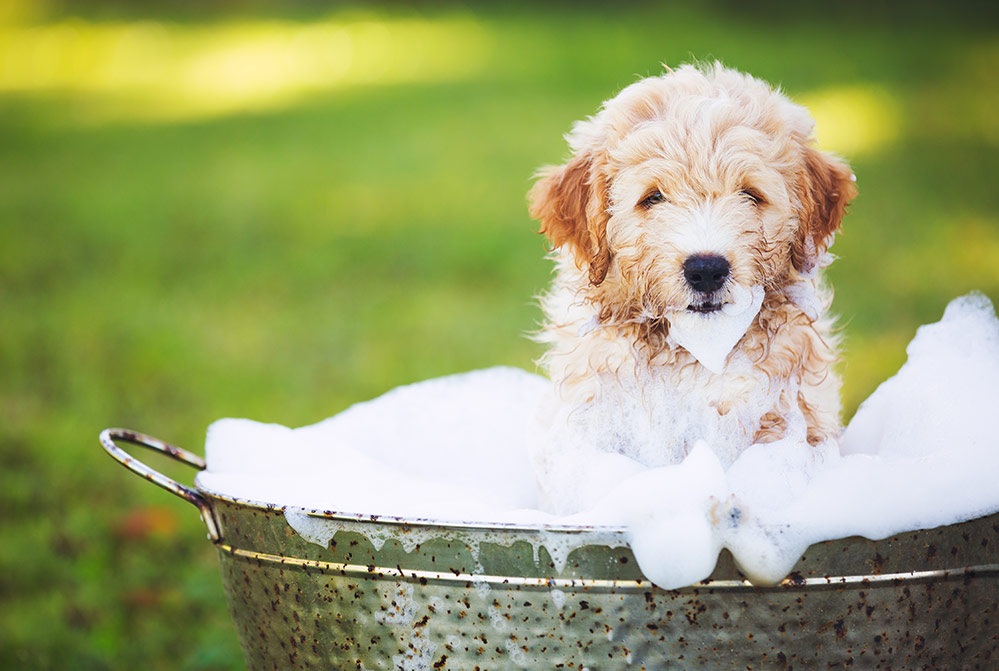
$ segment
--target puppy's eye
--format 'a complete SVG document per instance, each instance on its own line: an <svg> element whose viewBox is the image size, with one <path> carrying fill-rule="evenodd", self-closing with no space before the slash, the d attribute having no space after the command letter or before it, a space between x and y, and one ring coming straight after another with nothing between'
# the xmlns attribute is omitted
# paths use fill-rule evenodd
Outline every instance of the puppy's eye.
<svg viewBox="0 0 999 671"><path fill-rule="evenodd" d="M750 188L745 188L740 191L740 195L746 198L754 205L758 206L765 203L763 196L757 190Z"/></svg>
<svg viewBox="0 0 999 671"><path fill-rule="evenodd" d="M639 206L644 209L648 209L655 205L665 202L668 200L660 191L656 190L648 194L640 201Z"/></svg>

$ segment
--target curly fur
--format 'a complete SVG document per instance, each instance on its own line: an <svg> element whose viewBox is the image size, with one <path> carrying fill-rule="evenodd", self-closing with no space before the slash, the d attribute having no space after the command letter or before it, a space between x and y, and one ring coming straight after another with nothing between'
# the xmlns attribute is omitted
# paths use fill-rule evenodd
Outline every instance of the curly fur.
<svg viewBox="0 0 999 671"><path fill-rule="evenodd" d="M567 138L573 155L565 165L543 168L529 196L530 210L552 245L556 269L554 284L541 301L546 320L538 339L550 346L541 363L556 385L566 422L597 403L621 404L622 396L634 397L653 423L666 415L673 434L652 445L631 445L620 440L612 448L651 465L677 462L698 438L724 440L728 461L753 442L770 442L798 432L813 445L839 435L839 381L831 366L838 357L827 311L832 295L821 282L821 270L831 259L826 251L839 227L847 204L856 194L853 175L846 163L813 147L813 121L808 112L762 81L715 64L706 67L686 66L635 83L604 104L595 116L577 123ZM735 347L722 374L712 373L670 338L668 315L675 310L685 310L697 298L682 273L685 258L702 252L723 255L732 269L721 295L730 302L733 287L763 286L766 295L758 316ZM654 400L656 388L685 400L678 407ZM662 202L646 203L647 195L659 191ZM622 427L605 427L605 433L621 432ZM690 421L674 416L692 412Z"/></svg>

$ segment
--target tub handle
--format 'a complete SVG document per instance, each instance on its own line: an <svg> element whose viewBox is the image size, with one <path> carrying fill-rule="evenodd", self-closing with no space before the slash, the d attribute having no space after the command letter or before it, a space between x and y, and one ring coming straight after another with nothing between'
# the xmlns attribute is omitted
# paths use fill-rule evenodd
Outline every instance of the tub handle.
<svg viewBox="0 0 999 671"><path fill-rule="evenodd" d="M220 542L221 538L209 503L201 493L183 485L140 462L118 446L116 440L156 450L176 460L203 471L207 465L205 459L200 456L147 435L126 429L108 428L100 433L100 442L109 455L131 471L196 506L207 529L210 540L214 543Z"/></svg>

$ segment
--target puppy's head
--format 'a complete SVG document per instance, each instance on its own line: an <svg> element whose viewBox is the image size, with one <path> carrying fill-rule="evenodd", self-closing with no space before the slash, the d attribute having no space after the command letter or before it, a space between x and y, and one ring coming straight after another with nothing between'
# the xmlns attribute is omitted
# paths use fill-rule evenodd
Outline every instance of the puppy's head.
<svg viewBox="0 0 999 671"><path fill-rule="evenodd" d="M604 104L596 116L577 124L567 138L574 155L565 165L544 169L529 196L531 211L554 248L562 248L574 261L585 296L599 305L604 319L619 321L657 321L673 310L713 311L732 301L736 287L762 286L770 294L814 271L840 225L846 205L856 193L851 172L845 163L812 147L813 121L807 111L761 81L717 65L702 69L690 66L635 83Z"/></svg>

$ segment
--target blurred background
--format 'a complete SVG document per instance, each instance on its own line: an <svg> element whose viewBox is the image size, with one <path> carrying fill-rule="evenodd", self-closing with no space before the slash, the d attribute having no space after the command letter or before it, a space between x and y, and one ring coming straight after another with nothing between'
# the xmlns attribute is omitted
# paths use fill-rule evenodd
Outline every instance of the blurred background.
<svg viewBox="0 0 999 671"><path fill-rule="evenodd" d="M294 425L310 424L404 382L498 364L532 368L540 350L524 337L540 318L533 298L550 279L543 242L526 213L525 198L534 168L566 158L563 132L622 87L669 64L716 58L781 86L816 114L820 145L850 159L861 189L833 251L841 258L829 271L844 334L845 417L905 360L905 347L919 324L938 320L948 300L974 289L999 299L999 23L990 3L826 3L822 10L771 1L631 4L452 3L60 2L0 1L0 669L240 669L242 661L210 546L193 508L114 465L98 446L97 433L106 426L127 426L201 452L207 424L226 415ZM185 483L194 474L144 452L141 457Z"/></svg>

